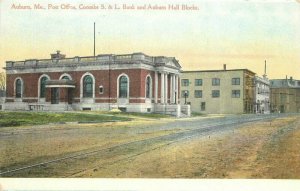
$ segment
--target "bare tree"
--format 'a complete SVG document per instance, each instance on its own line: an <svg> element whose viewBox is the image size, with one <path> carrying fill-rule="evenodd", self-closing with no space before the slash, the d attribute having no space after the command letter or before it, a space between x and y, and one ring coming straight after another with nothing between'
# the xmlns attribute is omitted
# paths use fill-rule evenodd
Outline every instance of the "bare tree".
<svg viewBox="0 0 300 191"><path fill-rule="evenodd" d="M0 72L0 90L5 90L6 84L6 74L4 72Z"/></svg>

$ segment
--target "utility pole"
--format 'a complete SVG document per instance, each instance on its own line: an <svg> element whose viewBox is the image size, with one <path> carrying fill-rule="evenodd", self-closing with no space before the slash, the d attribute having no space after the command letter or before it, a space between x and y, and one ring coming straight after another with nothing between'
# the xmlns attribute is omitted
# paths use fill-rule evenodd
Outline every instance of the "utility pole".
<svg viewBox="0 0 300 191"><path fill-rule="evenodd" d="M263 77L266 78L267 77L266 70L266 66L267 68L266 63L266 59L265 61L264 73Z"/></svg>
<svg viewBox="0 0 300 191"><path fill-rule="evenodd" d="M94 23L94 58L95 56L95 21Z"/></svg>

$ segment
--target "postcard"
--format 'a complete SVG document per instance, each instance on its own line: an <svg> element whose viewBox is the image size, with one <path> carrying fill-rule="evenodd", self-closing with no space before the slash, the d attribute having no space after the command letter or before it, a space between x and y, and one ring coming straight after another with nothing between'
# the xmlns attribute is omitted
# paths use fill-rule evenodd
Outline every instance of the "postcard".
<svg viewBox="0 0 300 191"><path fill-rule="evenodd" d="M300 190L299 128L300 120L300 0L294 0L91 0L0 0L0 7L0 138L0 191L81 191L85 190L96 191L109 190L113 191L182 190Z"/></svg>

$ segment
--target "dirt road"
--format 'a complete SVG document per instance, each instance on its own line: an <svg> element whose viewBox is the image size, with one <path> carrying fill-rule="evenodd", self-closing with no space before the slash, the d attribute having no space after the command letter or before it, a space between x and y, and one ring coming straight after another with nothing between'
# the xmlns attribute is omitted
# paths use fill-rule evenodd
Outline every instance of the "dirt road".
<svg viewBox="0 0 300 191"><path fill-rule="evenodd" d="M151 120L139 120L132 122L125 122L81 125L75 124L17 128L0 128L1 145L0 152L4 157L0 159L1 172L53 159L84 152L97 151L87 155L82 155L63 161L41 165L18 172L5 174L5 176L22 177L139 177L144 178L148 177L155 178L168 177L177 178L300 178L300 160L299 152L300 136L300 115L284 116L276 116L272 119L268 116L257 116L236 116L201 118L183 119L178 120L168 119L159 121Z"/></svg>

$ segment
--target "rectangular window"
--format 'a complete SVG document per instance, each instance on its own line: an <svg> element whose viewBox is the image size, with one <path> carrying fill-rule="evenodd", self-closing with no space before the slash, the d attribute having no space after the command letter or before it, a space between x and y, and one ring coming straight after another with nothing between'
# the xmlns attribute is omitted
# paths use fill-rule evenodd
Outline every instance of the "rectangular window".
<svg viewBox="0 0 300 191"><path fill-rule="evenodd" d="M184 90L182 91L181 92L181 97L184 98L186 97L184 96L186 96L187 99L189 96L189 91L185 90ZM186 94L186 95L185 95L185 94Z"/></svg>
<svg viewBox="0 0 300 191"><path fill-rule="evenodd" d="M125 107L118 107L119 110L123 112L126 112L127 110L127 108Z"/></svg>
<svg viewBox="0 0 300 191"><path fill-rule="evenodd" d="M99 86L99 94L103 94L104 93L104 89L103 86Z"/></svg>
<svg viewBox="0 0 300 191"><path fill-rule="evenodd" d="M184 86L189 86L189 80L187 79L182 79L181 81L181 85Z"/></svg>
<svg viewBox="0 0 300 191"><path fill-rule="evenodd" d="M240 85L240 78L232 78L232 85Z"/></svg>
<svg viewBox="0 0 300 191"><path fill-rule="evenodd" d="M201 111L205 111L206 103L205 102L201 102Z"/></svg>
<svg viewBox="0 0 300 191"><path fill-rule="evenodd" d="M194 94L195 98L202 98L202 90L195 90Z"/></svg>
<svg viewBox="0 0 300 191"><path fill-rule="evenodd" d="M212 96L213 98L217 98L220 97L220 90L212 90Z"/></svg>
<svg viewBox="0 0 300 191"><path fill-rule="evenodd" d="M240 98L240 90L232 90L232 98Z"/></svg>
<svg viewBox="0 0 300 191"><path fill-rule="evenodd" d="M220 84L220 79L218 78L212 78L212 85L215 86L219 86Z"/></svg>
<svg viewBox="0 0 300 191"><path fill-rule="evenodd" d="M202 79L195 79L195 86L202 86Z"/></svg>

